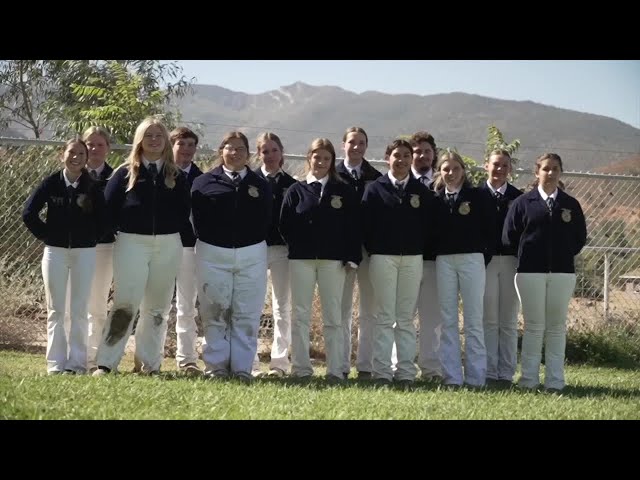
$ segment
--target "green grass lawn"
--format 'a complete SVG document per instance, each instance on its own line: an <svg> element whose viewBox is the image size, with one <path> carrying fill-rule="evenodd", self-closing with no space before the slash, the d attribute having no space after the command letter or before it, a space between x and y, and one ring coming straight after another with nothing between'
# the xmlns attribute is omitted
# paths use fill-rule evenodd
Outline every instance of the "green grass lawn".
<svg viewBox="0 0 640 480"><path fill-rule="evenodd" d="M98 378L87 376L47 376L44 355L0 350L0 419L640 419L640 374L639 370L580 366L568 366L566 372L568 386L561 395L497 387L480 390L463 389L451 390L430 383L417 381L413 390L405 391L389 387L380 388L367 381L349 380L345 386L330 386L320 377L305 385L290 379L265 379L246 385L234 380L223 381L186 378L176 373L174 359L165 359L161 376L150 377L127 373ZM121 365L122 372L131 371L132 359L127 356Z"/></svg>

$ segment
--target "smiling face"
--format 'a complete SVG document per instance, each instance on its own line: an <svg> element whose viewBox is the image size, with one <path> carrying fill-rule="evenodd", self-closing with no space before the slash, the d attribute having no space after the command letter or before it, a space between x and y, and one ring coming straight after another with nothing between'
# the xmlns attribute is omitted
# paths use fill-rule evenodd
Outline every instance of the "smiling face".
<svg viewBox="0 0 640 480"><path fill-rule="evenodd" d="M240 171L245 167L249 153L242 139L234 137L228 139L222 149L222 159L224 164L229 170L236 171Z"/></svg>
<svg viewBox="0 0 640 480"><path fill-rule="evenodd" d="M99 133L93 133L87 137L85 141L89 151L88 166L93 169L97 169L105 163L108 154L110 150L109 142Z"/></svg>
<svg viewBox="0 0 640 480"><path fill-rule="evenodd" d="M328 174L332 161L332 154L328 150L322 149L318 149L313 151L309 159L309 166L311 174L317 179L323 178Z"/></svg>
<svg viewBox="0 0 640 480"><path fill-rule="evenodd" d="M179 138L175 140L172 148L175 162L182 169L187 168L192 161L197 149L196 139L190 138Z"/></svg>
<svg viewBox="0 0 640 480"><path fill-rule="evenodd" d="M88 154L87 149L83 143L79 142L71 142L66 147L62 155L62 159L67 175L71 181L75 181L81 174L83 169L87 163Z"/></svg>
<svg viewBox="0 0 640 480"><path fill-rule="evenodd" d="M152 124L147 129L144 134L141 146L142 146L142 153L148 160L153 161L158 160L161 156L167 140L163 131L159 126Z"/></svg>
<svg viewBox="0 0 640 480"><path fill-rule="evenodd" d="M462 186L465 175L465 171L462 165L457 161L452 159L450 160L445 160L440 167L440 174L449 191L457 190Z"/></svg>
<svg viewBox="0 0 640 480"><path fill-rule="evenodd" d="M258 155L268 173L274 173L279 170L283 162L283 154L278 144L272 140L267 140L259 146Z"/></svg>
<svg viewBox="0 0 640 480"><path fill-rule="evenodd" d="M392 150L386 157L387 162L389 163L389 167L393 176L399 180L403 180L409 174L413 156L412 150L406 146L400 145Z"/></svg>
<svg viewBox="0 0 640 480"><path fill-rule="evenodd" d="M343 144L343 148L346 160L349 165L355 167L361 163L367 150L367 138L363 133L359 132L349 132Z"/></svg>
<svg viewBox="0 0 640 480"><path fill-rule="evenodd" d="M413 147L413 167L419 174L423 175L429 172L432 167L435 156L435 153L432 146L428 142L424 141L419 143Z"/></svg>
<svg viewBox="0 0 640 480"><path fill-rule="evenodd" d="M502 154L491 154L484 166L485 169L488 173L488 180L494 189L498 189L507 182L507 178L511 171L511 160L509 156Z"/></svg>

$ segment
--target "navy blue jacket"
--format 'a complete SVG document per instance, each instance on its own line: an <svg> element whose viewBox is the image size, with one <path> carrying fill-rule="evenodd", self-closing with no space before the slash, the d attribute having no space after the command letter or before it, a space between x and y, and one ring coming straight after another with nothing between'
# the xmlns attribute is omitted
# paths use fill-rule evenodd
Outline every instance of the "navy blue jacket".
<svg viewBox="0 0 640 480"><path fill-rule="evenodd" d="M43 180L27 200L22 216L24 223L34 236L49 246L69 248L86 248L95 247L99 239L104 234L105 222L105 209L104 198L97 182L93 181L86 171L81 174L78 185L72 197L67 188L63 174L63 170L59 170ZM46 221L40 220L39 212L47 205Z"/></svg>
<svg viewBox="0 0 640 480"><path fill-rule="evenodd" d="M587 237L586 222L580 203L562 190L558 191L552 214L550 216L547 205L536 188L515 199L506 216L502 237L503 243L517 249L518 263L517 272L524 273L575 273L574 256L580 252L586 243Z"/></svg>
<svg viewBox="0 0 640 480"><path fill-rule="evenodd" d="M367 160L363 159L361 166L361 174L357 182L344 164L344 161L336 165L336 171L343 180L354 189L358 201L362 200L366 185L377 179L382 175L381 172L374 168Z"/></svg>
<svg viewBox="0 0 640 480"><path fill-rule="evenodd" d="M490 255L506 255L517 256L517 251L514 247L504 245L502 241L502 232L504 223L508 209L515 199L524 193L512 185L508 183L505 193L499 202L485 181L479 188L488 196L493 207L492 214L495 218L495 233L490 240L489 251Z"/></svg>
<svg viewBox="0 0 640 480"><path fill-rule="evenodd" d="M192 188L192 210L195 229L198 239L211 245L227 248L240 248L256 244L266 240L272 214L272 193L270 184L249 169L237 188L223 169L221 165L195 179Z"/></svg>
<svg viewBox="0 0 640 480"><path fill-rule="evenodd" d="M183 247L194 247L196 242L196 236L191 221L187 220L183 227L180 231L181 240ZM189 191L191 188L194 180L203 173L196 164L192 162L191 167L188 174L186 174L182 171L186 178L188 183Z"/></svg>
<svg viewBox="0 0 640 480"><path fill-rule="evenodd" d="M278 176L277 180L265 177L260 167L253 172L266 181L271 182L273 202L273 206L272 208L273 214L267 237L267 245L285 245L286 243L281 235L278 227L279 219L279 215L286 192L290 186L296 183L296 180L290 175L283 171Z"/></svg>
<svg viewBox="0 0 640 480"><path fill-rule="evenodd" d="M491 256L489 249L495 229L495 217L492 213L495 207L491 205L489 197L478 188L467 186L463 186L458 194L453 209L448 205L444 187L437 191L436 195L437 203L436 215L437 237L435 250L437 255L442 255L466 253L482 253L485 257L485 264L489 263Z"/></svg>
<svg viewBox="0 0 640 480"><path fill-rule="evenodd" d="M104 167L102 171L98 176L97 180L94 180L98 185L102 194L104 194L107 182L109 178L113 172L113 168L105 162ZM103 236L99 239L98 243L113 243L115 240L115 235L110 231L106 230Z"/></svg>
<svg viewBox="0 0 640 480"><path fill-rule="evenodd" d="M388 176L384 175L366 187L361 206L363 239L364 245L369 255L375 254L394 255L424 255L432 249L432 236L434 228L435 206L435 200L433 194L420 182L410 175L402 195L400 195Z"/></svg>
<svg viewBox="0 0 640 480"><path fill-rule="evenodd" d="M128 181L128 169L124 166L117 169L109 180L105 190L108 217L112 231L148 235L160 235L178 233L189 219L191 204L186 176L182 174L177 174L174 187L170 190L164 183L164 167L159 171L155 182L145 166L141 164L138 177L134 186L130 191L126 192Z"/></svg>
<svg viewBox="0 0 640 480"><path fill-rule="evenodd" d="M279 229L288 246L290 259L313 259L340 260L344 263L351 261L359 265L362 258L361 237L358 215L358 201L353 189L341 180L329 178L320 199L305 181L297 182L288 189L284 199L280 215Z"/></svg>

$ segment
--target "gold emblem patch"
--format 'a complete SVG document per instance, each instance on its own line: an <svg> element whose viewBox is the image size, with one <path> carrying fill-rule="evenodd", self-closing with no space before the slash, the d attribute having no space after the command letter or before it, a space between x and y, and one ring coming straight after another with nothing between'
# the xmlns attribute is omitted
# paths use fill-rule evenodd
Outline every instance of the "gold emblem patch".
<svg viewBox="0 0 640 480"><path fill-rule="evenodd" d="M459 207L458 212L462 215L468 215L471 211L470 203L469 201L465 201L464 203L463 201Z"/></svg>
<svg viewBox="0 0 640 480"><path fill-rule="evenodd" d="M253 186L249 186L248 190L248 194L252 197L254 198L258 198L259 196L259 192L257 187Z"/></svg>
<svg viewBox="0 0 640 480"><path fill-rule="evenodd" d="M330 196L332 197L330 203L333 208L338 209L342 208L343 204L342 203L342 196L334 195Z"/></svg>
<svg viewBox="0 0 640 480"><path fill-rule="evenodd" d="M561 213L561 217L564 222L567 223L571 222L572 218L571 211L570 209L563 208Z"/></svg>
<svg viewBox="0 0 640 480"><path fill-rule="evenodd" d="M419 208L420 206L420 198L418 194L411 194L410 201L410 205L414 208Z"/></svg>

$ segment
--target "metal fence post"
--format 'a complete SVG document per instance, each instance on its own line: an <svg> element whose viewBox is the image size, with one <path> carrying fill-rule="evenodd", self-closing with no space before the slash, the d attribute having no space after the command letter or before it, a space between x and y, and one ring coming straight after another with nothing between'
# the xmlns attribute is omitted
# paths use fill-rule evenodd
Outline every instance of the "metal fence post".
<svg viewBox="0 0 640 480"><path fill-rule="evenodd" d="M608 323L609 311L609 284L610 266L609 253L605 250L604 259L604 317L604 321Z"/></svg>

